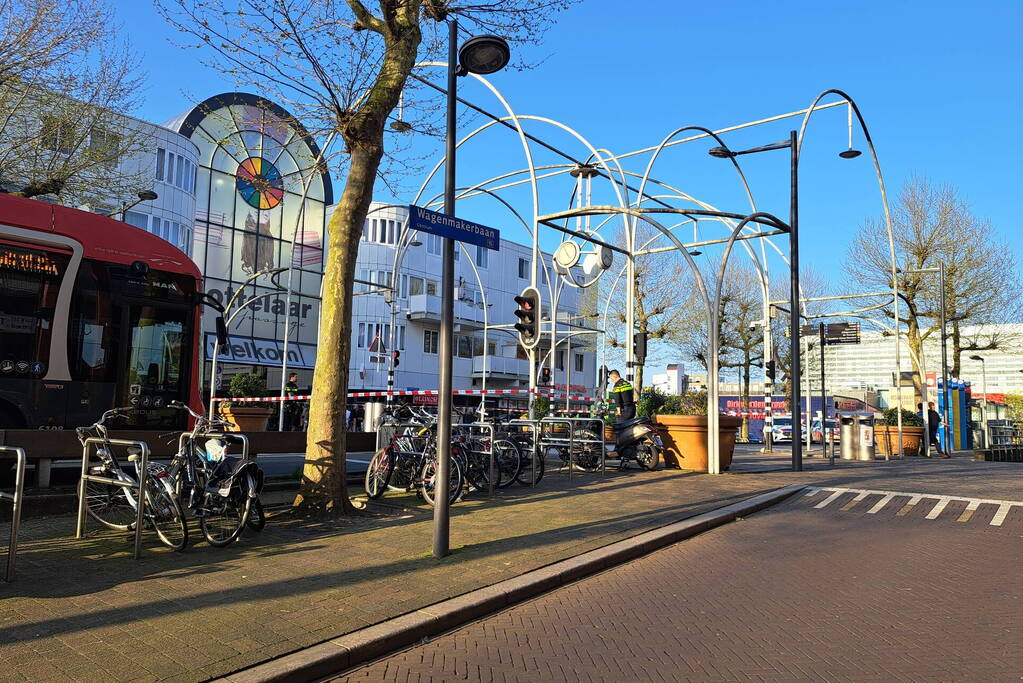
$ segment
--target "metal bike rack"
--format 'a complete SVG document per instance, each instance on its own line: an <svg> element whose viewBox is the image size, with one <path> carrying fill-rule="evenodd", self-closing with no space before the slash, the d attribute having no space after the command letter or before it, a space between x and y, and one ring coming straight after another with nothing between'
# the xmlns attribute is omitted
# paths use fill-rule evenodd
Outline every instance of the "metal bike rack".
<svg viewBox="0 0 1023 683"><path fill-rule="evenodd" d="M0 455L13 455L16 459L15 487L13 494L0 491L0 500L8 501L13 503L11 523L11 529L6 568L4 579L8 582L14 581L16 552L23 501L23 495L26 461L25 449L18 447L0 446Z"/></svg>
<svg viewBox="0 0 1023 683"><path fill-rule="evenodd" d="M138 561L141 551L141 537L144 524L145 492L145 484L149 473L148 469L150 450L147 443L139 441L90 437L83 442L81 477L79 483L79 502L77 519L76 538L82 538L85 529L86 507L86 483L90 481L125 488L136 488L132 484L111 478L89 474L89 456L90 446L102 444L113 446L138 447L141 451L141 463L137 469L139 478L138 484L137 510L133 558Z"/></svg>
<svg viewBox="0 0 1023 683"><path fill-rule="evenodd" d="M250 456L249 449L249 439L245 434L233 432L204 432L198 433L193 436L191 432L184 432L179 436L178 453L181 453L184 446L184 442L189 438L193 438L197 440L201 438L208 439L214 439L219 438L227 440L238 438L242 441L242 459L246 461L255 460L255 456Z"/></svg>
<svg viewBox="0 0 1023 683"><path fill-rule="evenodd" d="M601 462L601 472L602 476L606 476L606 460L607 446L605 436L605 423L603 419L598 417L576 417L574 418L565 418L573 421L573 439L574 443L587 443L600 444ZM575 436L575 424L577 421L586 425L591 425L598 424L597 431L599 439L595 439L579 438Z"/></svg>
<svg viewBox="0 0 1023 683"><path fill-rule="evenodd" d="M540 461L540 442L539 438L540 420L518 419L514 419L504 423L509 427L516 427L529 428L531 436L532 458L530 461L531 487L535 487L536 483L536 463ZM546 466L545 461L542 465Z"/></svg>
<svg viewBox="0 0 1023 683"><path fill-rule="evenodd" d="M549 445L557 447L567 444L569 452L569 478L572 477L575 461L574 454L574 431L572 419L568 418L547 417L540 420L540 437L541 447L544 448ZM568 434L568 438L559 437L553 436L553 425L564 424L567 428ZM549 424L552 428L549 433L544 427Z"/></svg>
<svg viewBox="0 0 1023 683"><path fill-rule="evenodd" d="M472 448L469 449L471 453L487 456L489 461L488 496L492 498L495 494L495 468L494 437L495 431L492 423L478 422L476 423L467 423L455 425L456 427L471 430L479 430L488 432L488 440L489 446L487 450L476 450ZM474 438L470 434L470 439Z"/></svg>

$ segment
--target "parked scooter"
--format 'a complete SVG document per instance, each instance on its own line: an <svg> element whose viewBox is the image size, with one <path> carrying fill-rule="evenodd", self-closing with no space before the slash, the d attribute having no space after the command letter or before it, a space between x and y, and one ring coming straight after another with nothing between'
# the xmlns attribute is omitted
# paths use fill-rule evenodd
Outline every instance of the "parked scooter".
<svg viewBox="0 0 1023 683"><path fill-rule="evenodd" d="M660 455L663 445L660 438L649 417L643 416L612 425L616 441L607 444L608 458L619 458L619 469L625 469L629 461L634 461L644 470L656 470L660 463Z"/></svg>

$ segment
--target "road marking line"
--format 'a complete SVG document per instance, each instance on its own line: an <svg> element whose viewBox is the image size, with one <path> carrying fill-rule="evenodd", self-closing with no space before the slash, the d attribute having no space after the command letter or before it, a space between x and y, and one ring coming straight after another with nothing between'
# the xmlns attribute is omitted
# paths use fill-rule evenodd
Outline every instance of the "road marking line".
<svg viewBox="0 0 1023 683"><path fill-rule="evenodd" d="M868 509L867 514L874 514L878 512L890 502L895 495L894 493L890 493L885 496L869 510Z"/></svg>
<svg viewBox="0 0 1023 683"><path fill-rule="evenodd" d="M825 507L845 493L845 491L837 490L828 497L813 507L817 509L823 508Z"/></svg>
<svg viewBox="0 0 1023 683"><path fill-rule="evenodd" d="M979 500L973 500L966 507L957 520L959 522L966 522L970 520L973 514L979 507L981 503Z"/></svg>
<svg viewBox="0 0 1023 683"><path fill-rule="evenodd" d="M903 516L907 515L920 500L924 496L918 495L913 497L897 512L897 516Z"/></svg>
<svg viewBox="0 0 1023 683"><path fill-rule="evenodd" d="M861 501L869 494L865 491L860 491L855 497L840 509L844 511L848 510L852 508Z"/></svg>
<svg viewBox="0 0 1023 683"><path fill-rule="evenodd" d="M817 487L808 487L807 491L805 494L806 498L812 496L821 491L821 489Z"/></svg>
<svg viewBox="0 0 1023 683"><path fill-rule="evenodd" d="M936 519L950 502L950 499L946 497L941 497L935 505L926 516L925 518L929 520Z"/></svg>
<svg viewBox="0 0 1023 683"><path fill-rule="evenodd" d="M1009 504L1004 504L999 506L998 510L992 519L989 525L997 526L1001 526L1012 506Z"/></svg>

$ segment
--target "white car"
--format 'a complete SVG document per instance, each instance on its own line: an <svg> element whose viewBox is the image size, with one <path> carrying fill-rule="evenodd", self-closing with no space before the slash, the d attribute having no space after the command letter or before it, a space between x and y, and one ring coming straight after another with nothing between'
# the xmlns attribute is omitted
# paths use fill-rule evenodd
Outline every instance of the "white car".
<svg viewBox="0 0 1023 683"><path fill-rule="evenodd" d="M775 443L792 440L792 421L791 417L779 417L774 419L771 430L772 440Z"/></svg>

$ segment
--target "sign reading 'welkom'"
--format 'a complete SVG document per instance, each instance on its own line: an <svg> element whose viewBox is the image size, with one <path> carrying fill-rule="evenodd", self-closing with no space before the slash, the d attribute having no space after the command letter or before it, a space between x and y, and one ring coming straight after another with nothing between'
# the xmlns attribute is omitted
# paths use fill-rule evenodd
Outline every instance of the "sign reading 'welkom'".
<svg viewBox="0 0 1023 683"><path fill-rule="evenodd" d="M469 221L409 204L409 229L425 232L458 241L465 242L496 251L500 249L500 235L499 230Z"/></svg>
<svg viewBox="0 0 1023 683"><path fill-rule="evenodd" d="M220 362L270 366L281 366L284 353L283 341L231 335L227 346L221 346L218 351L218 358ZM315 366L316 346L292 341L288 345L288 366L292 368L311 368ZM205 338L206 358L212 358L216 334L206 333Z"/></svg>

